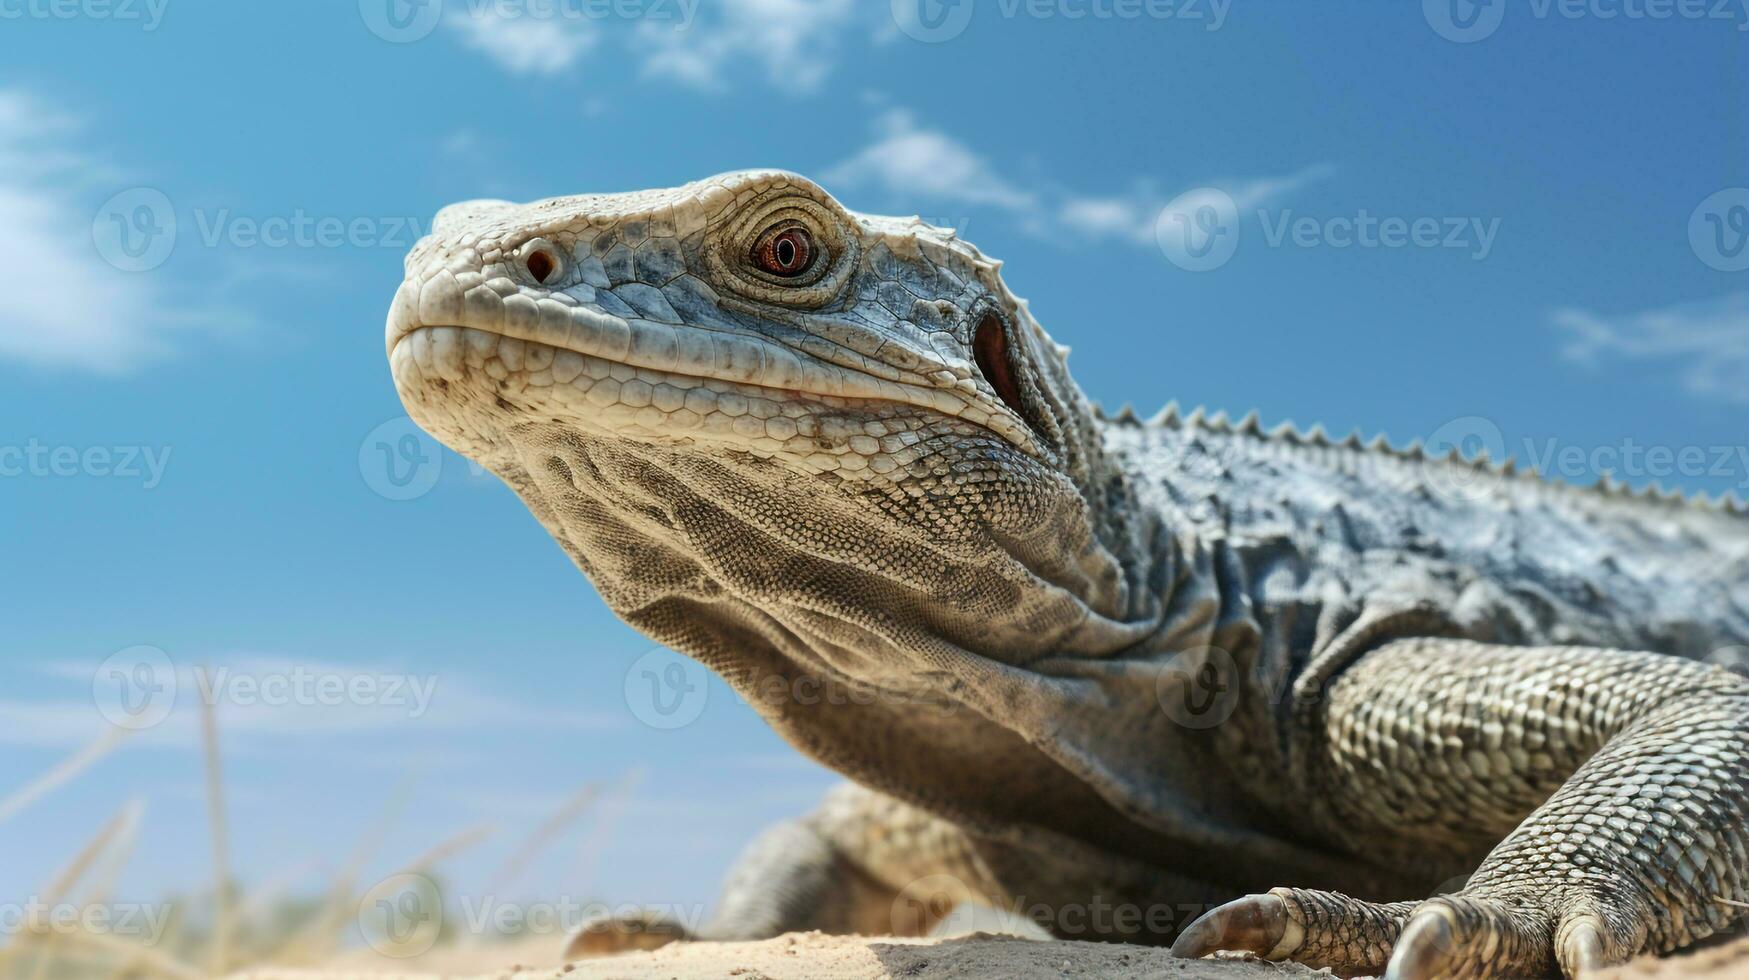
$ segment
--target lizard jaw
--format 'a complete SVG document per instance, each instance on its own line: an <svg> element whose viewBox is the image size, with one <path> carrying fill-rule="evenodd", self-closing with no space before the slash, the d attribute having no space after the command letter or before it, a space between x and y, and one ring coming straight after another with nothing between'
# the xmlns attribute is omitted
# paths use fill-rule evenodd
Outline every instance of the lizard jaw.
<svg viewBox="0 0 1749 980"><path fill-rule="evenodd" d="M643 367L465 326L422 326L405 334L391 349L393 379L413 420L464 455L493 458L515 454L513 431L532 422L558 421L584 435L671 446L706 446L783 462L798 470L850 479L895 478L930 455L943 438L1001 438L968 422L895 400L852 398L794 389L774 389L735 381Z"/></svg>
<svg viewBox="0 0 1749 980"><path fill-rule="evenodd" d="M931 387L870 375L743 330L618 316L564 292L532 293L506 280L444 270L422 277L409 277L398 290L387 320L386 341L391 363L398 366L428 356L441 373L456 373L471 349L546 349L562 370L595 368L605 362L614 376L600 380L660 384L778 400L835 409L875 405L901 406L915 413L958 420L986 430L1029 453L1039 450L1031 432L1004 414L949 388ZM602 386L593 397L598 406L612 405L611 386ZM521 370L515 363L503 363L505 371ZM466 339L469 348L448 341Z"/></svg>

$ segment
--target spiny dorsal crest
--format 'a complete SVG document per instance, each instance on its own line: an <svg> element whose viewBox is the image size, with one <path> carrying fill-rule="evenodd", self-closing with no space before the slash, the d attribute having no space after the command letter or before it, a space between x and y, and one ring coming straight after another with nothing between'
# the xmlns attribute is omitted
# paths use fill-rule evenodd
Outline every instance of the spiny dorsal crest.
<svg viewBox="0 0 1749 980"><path fill-rule="evenodd" d="M1302 431L1291 420L1266 431L1256 410L1247 413L1237 424L1230 421L1225 411L1208 412L1200 405L1186 414L1175 400L1143 423L1128 403L1114 416L1108 416L1098 404L1093 405L1097 418L1124 427L1150 427L1249 437L1266 444L1292 448L1340 449L1363 455L1373 455L1414 463L1433 461L1455 466L1466 466L1503 477L1520 478L1535 485L1571 492L1594 494L1607 499L1631 499L1749 516L1749 502L1732 491L1715 496L1702 492L1691 494L1655 483L1637 490L1607 473L1593 486L1578 486L1556 479L1543 477L1534 467L1521 468L1513 457L1493 461L1485 451L1471 458L1455 446L1442 456L1431 456L1420 438L1396 448L1382 432L1367 442L1357 429L1338 442L1331 439L1321 423Z"/></svg>

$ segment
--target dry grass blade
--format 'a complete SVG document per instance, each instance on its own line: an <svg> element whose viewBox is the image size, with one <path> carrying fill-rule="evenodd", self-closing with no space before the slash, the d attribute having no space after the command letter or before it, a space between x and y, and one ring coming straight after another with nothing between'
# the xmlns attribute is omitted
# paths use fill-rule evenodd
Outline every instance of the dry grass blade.
<svg viewBox="0 0 1749 980"><path fill-rule="evenodd" d="M273 962L318 962L334 951L335 941L355 913L359 898L355 891L356 872L339 883L346 891L333 895L323 911L307 927L271 953L269 959ZM471 828L446 839L397 870L394 874L422 874L435 865L479 844L495 832L494 826L482 824Z"/></svg>
<svg viewBox="0 0 1749 980"><path fill-rule="evenodd" d="M494 894L515 881L523 872L531 861L590 807L601 796L602 788L598 783L584 785L535 830L523 844L487 881L487 894Z"/></svg>
<svg viewBox="0 0 1749 980"><path fill-rule="evenodd" d="M70 940L89 944L109 951L174 980L203 980L203 973L148 946L103 933L83 931L68 936Z"/></svg>
<svg viewBox="0 0 1749 980"><path fill-rule="evenodd" d="M411 796L414 781L409 777L401 780L372 828L362 836L344 868L335 878L324 907L304 926L267 954L267 962L314 963L333 950L350 914L349 906L356 900L356 883L365 866L383 843Z"/></svg>
<svg viewBox="0 0 1749 980"><path fill-rule="evenodd" d="M118 837L132 834L142 810L141 802L134 800L124 805L98 833L52 881L39 895L39 901L50 905L60 902L85 875L90 868Z"/></svg>
<svg viewBox="0 0 1749 980"><path fill-rule="evenodd" d="M213 697L203 696L200 701L206 784L214 868L213 924L209 958L210 970L214 976L223 975L228 969L230 929L230 887L228 830ZM199 690L204 692L212 690L205 666L199 668Z"/></svg>
<svg viewBox="0 0 1749 980"><path fill-rule="evenodd" d="M405 866L398 874L418 874L428 870L433 866L479 844L496 832L496 828L486 823L465 830L446 839L423 854L417 859Z"/></svg>
<svg viewBox="0 0 1749 980"><path fill-rule="evenodd" d="M94 879L81 904L87 906L107 902L111 896L116 881L131 859L138 841L138 832L145 806L144 800L137 799L127 802L122 812L122 822L110 843L104 850L105 859L93 874Z"/></svg>
<svg viewBox="0 0 1749 980"><path fill-rule="evenodd" d="M611 840L619 821L644 778L644 770L639 766L628 771L605 793L598 810L599 816L596 825L581 843L576 856L572 879L576 882L578 888L586 889L593 883L601 855L607 841Z"/></svg>
<svg viewBox="0 0 1749 980"><path fill-rule="evenodd" d="M105 756L132 733L129 729L111 726L97 739L44 774L0 802L0 823L5 821L85 770Z"/></svg>
<svg viewBox="0 0 1749 980"><path fill-rule="evenodd" d="M141 808L138 801L130 801L85 845L69 864L34 897L34 904L40 907L51 908L61 903L117 838L132 834L139 818ZM8 948L0 952L0 965L10 962L20 953L28 942L36 947L38 955L34 967L33 976L44 976L53 958L53 945L58 933L39 931L37 923L30 923Z"/></svg>

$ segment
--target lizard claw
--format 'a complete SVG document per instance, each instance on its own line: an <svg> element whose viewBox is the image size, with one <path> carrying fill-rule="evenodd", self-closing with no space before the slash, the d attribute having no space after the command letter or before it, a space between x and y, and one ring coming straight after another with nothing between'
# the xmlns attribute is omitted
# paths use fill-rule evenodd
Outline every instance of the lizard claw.
<svg viewBox="0 0 1749 980"><path fill-rule="evenodd" d="M1265 894L1249 896L1221 905L1197 919L1176 940L1170 950L1175 957L1200 958L1221 950L1249 952L1267 959L1279 959L1292 952L1290 948L1277 954L1290 923L1286 904L1279 896Z"/></svg>
<svg viewBox="0 0 1749 980"><path fill-rule="evenodd" d="M1456 939L1450 914L1438 908L1416 913L1407 922L1392 953L1384 980L1432 980L1448 976Z"/></svg>
<svg viewBox="0 0 1749 980"><path fill-rule="evenodd" d="M1590 916L1569 920L1557 945L1559 960L1568 977L1581 977L1604 968L1610 963L1605 951L1603 935L1596 921Z"/></svg>

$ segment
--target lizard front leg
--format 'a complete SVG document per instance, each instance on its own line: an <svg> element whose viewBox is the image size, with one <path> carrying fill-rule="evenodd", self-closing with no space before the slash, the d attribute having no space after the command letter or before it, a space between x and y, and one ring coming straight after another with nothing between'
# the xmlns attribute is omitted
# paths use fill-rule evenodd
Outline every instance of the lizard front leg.
<svg viewBox="0 0 1749 980"><path fill-rule="evenodd" d="M1507 648L1440 639L1395 642L1366 656L1334 681L1315 722L1296 734L1296 750L1333 809L1330 831L1351 851L1410 855L1416 849L1458 854L1480 842L1498 842L1460 892L1417 903L1374 904L1327 892L1281 889L1225 905L1191 926L1173 948L1183 956L1233 948L1358 974L1386 968L1391 979L1575 976L1642 952L1668 952L1731 926L1749 895L1749 684L1730 672L1670 657L1581 648Z"/></svg>
<svg viewBox="0 0 1749 980"><path fill-rule="evenodd" d="M816 930L834 934L925 935L961 901L990 901L980 883L987 879L959 827L881 794L851 785L834 789L808 816L769 828L747 847L728 874L715 913L695 934L663 915L604 918L582 924L564 955L570 959L655 948L675 940L741 941L768 938L787 932Z"/></svg>

